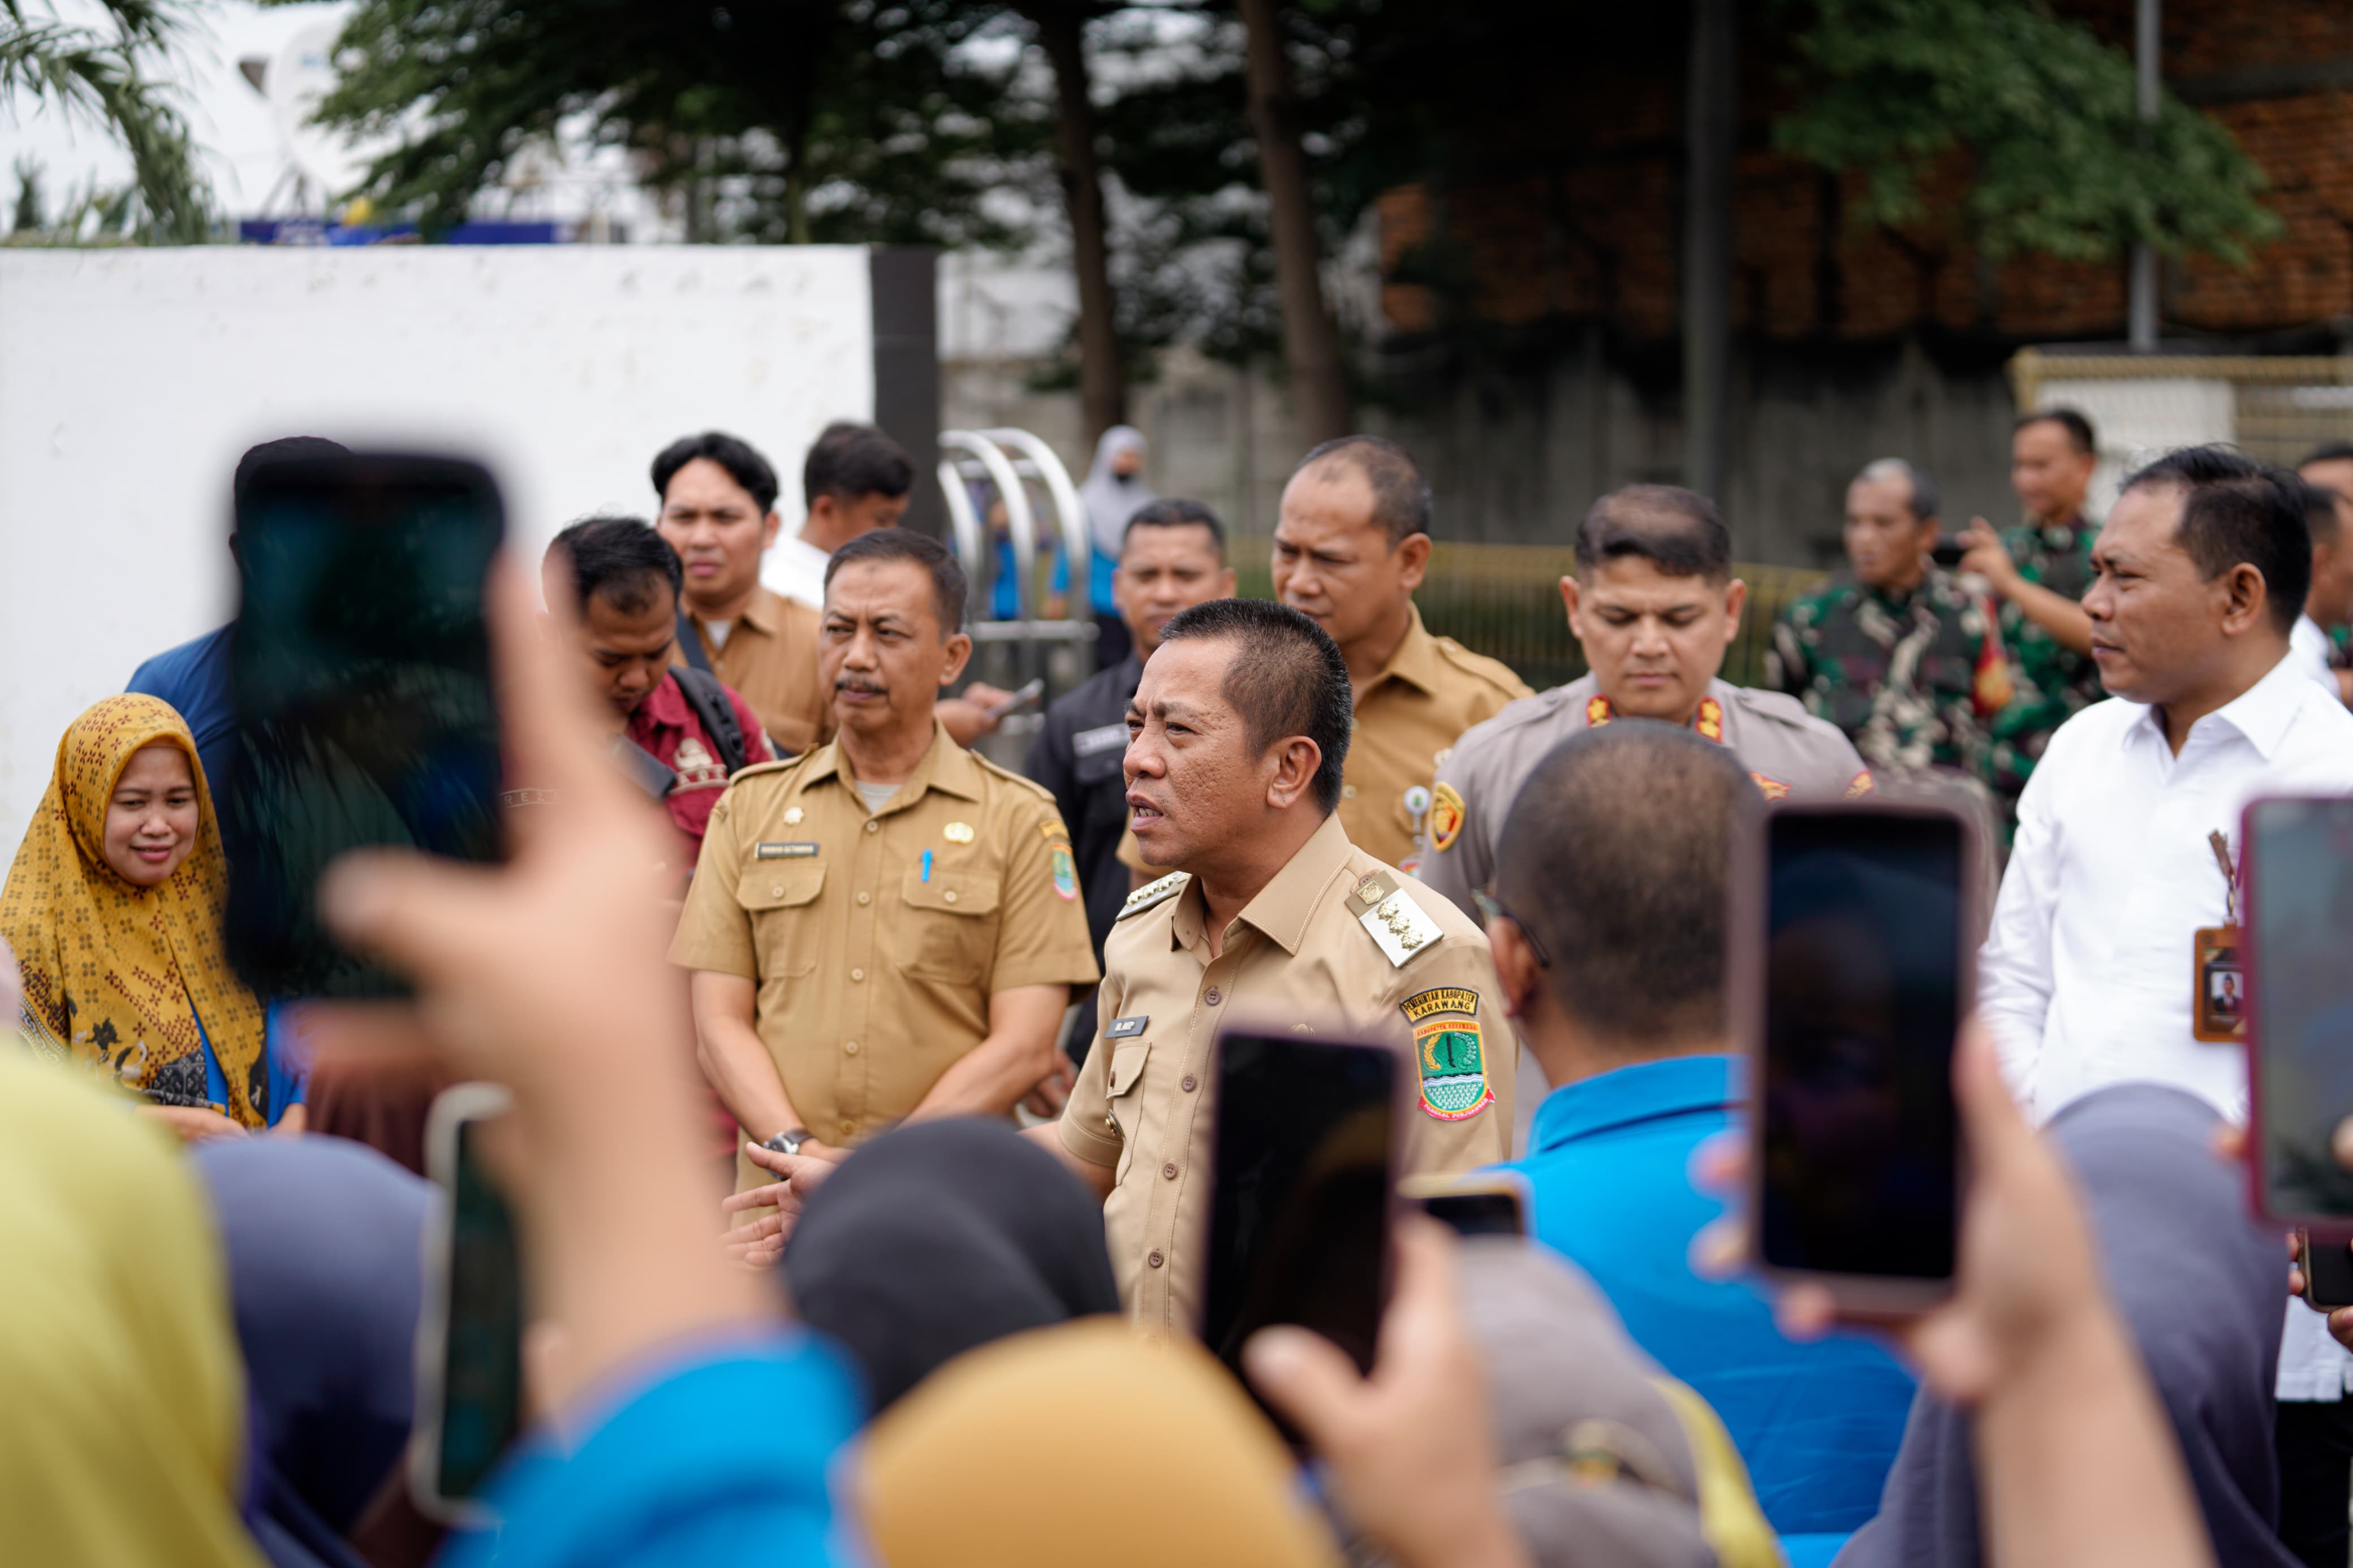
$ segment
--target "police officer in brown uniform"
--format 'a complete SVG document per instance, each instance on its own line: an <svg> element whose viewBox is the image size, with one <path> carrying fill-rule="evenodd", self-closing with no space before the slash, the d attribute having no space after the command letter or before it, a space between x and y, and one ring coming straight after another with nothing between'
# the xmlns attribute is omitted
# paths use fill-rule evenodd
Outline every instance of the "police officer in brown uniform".
<svg viewBox="0 0 2353 1568"><path fill-rule="evenodd" d="M1382 860L1419 875L1436 761L1461 733L1530 690L1507 666L1426 631L1411 595L1424 578L1431 549L1430 489L1410 456L1394 443L1371 436L1350 436L1317 447L1303 458L1284 489L1273 537L1272 582L1277 599L1315 619L1339 647L1349 671L1356 712L1338 815L1353 843Z"/></svg>
<svg viewBox="0 0 2353 1568"><path fill-rule="evenodd" d="M1309 618L1266 601L1225 600L1197 605L1169 621L1131 704L1124 763L1137 841L1146 860L1173 872L1133 894L1106 943L1098 1035L1060 1124L1031 1131L1103 1194L1113 1268L1133 1317L1152 1331L1190 1331L1200 1302L1219 1029L1251 1026L1394 1043L1415 1053L1418 1110L1408 1117L1404 1168L1416 1173L1454 1172L1502 1159L1511 1124L1516 1042L1497 1005L1487 942L1473 922L1352 842L1335 811L1348 744L1348 671L1338 649Z"/></svg>
<svg viewBox="0 0 2353 1568"><path fill-rule="evenodd" d="M690 970L701 1057L716 1089L749 1137L782 1152L829 1157L905 1118L965 1113L1005 1115L1044 1081L1060 1096L1056 1037L1072 989L1097 976L1065 826L1046 790L957 746L934 717L938 690L959 674L972 646L962 631L966 581L947 551L929 537L892 528L867 533L839 549L828 566L821 676L833 699L838 738L794 761L743 770L713 810L671 958ZM738 1188L768 1179L743 1160Z"/></svg>
<svg viewBox="0 0 2353 1568"><path fill-rule="evenodd" d="M1732 751L1765 798L1861 796L1873 791L1872 776L1846 736L1784 694L1733 686L1717 677L1726 648L1737 632L1746 585L1731 576L1729 531L1712 500L1675 486L1633 486L1600 497L1580 524L1574 545L1577 575L1559 580L1569 622L1590 668L1575 682L1514 702L1461 736L1437 774L1422 880L1466 913L1494 876L1496 845L1515 796L1536 763L1564 739L1624 716L1652 719L1687 727ZM1546 1087L1532 1076L1519 1087L1531 1113Z"/></svg>

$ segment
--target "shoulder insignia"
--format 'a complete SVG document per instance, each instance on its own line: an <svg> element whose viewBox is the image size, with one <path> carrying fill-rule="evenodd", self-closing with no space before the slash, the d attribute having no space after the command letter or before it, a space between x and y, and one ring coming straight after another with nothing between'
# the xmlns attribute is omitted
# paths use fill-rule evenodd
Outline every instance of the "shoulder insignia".
<svg viewBox="0 0 2353 1568"><path fill-rule="evenodd" d="M1853 799L1868 796L1875 793L1875 782L1870 769L1866 768L1855 775L1849 783L1844 791L1845 798Z"/></svg>
<svg viewBox="0 0 2353 1568"><path fill-rule="evenodd" d="M1786 782L1772 778L1760 772L1751 771L1750 777L1767 801L1776 801L1785 798L1789 795L1790 787Z"/></svg>
<svg viewBox="0 0 2353 1568"><path fill-rule="evenodd" d="M1418 1104L1426 1114L1441 1121L1465 1121L1486 1109L1493 1100L1483 1061L1483 1031L1478 1016L1480 998L1475 989L1449 986L1425 990L1405 998L1398 1005L1412 1028L1419 1079Z"/></svg>
<svg viewBox="0 0 2353 1568"><path fill-rule="evenodd" d="M730 776L731 784L768 774L779 773L797 766L810 753L805 752L798 756L769 762L748 764Z"/></svg>
<svg viewBox="0 0 2353 1568"><path fill-rule="evenodd" d="M1714 696L1708 696L1701 700L1695 711L1694 724L1696 732L1705 739L1721 743L1724 739L1723 706Z"/></svg>
<svg viewBox="0 0 2353 1568"><path fill-rule="evenodd" d="M1180 871L1171 873L1132 892L1125 900L1117 919L1123 920L1163 902L1181 893L1189 881L1191 874Z"/></svg>
<svg viewBox="0 0 2353 1568"><path fill-rule="evenodd" d="M1432 850L1442 853L1449 849L1459 837L1466 817L1466 806L1462 796L1451 784L1440 782L1434 788L1428 819L1430 842Z"/></svg>
<svg viewBox="0 0 2353 1568"><path fill-rule="evenodd" d="M1588 728L1600 728L1609 723L1614 716L1613 705L1607 697L1598 693L1588 699L1585 706L1585 716Z"/></svg>
<svg viewBox="0 0 2353 1568"><path fill-rule="evenodd" d="M1362 879L1349 894L1352 910L1393 967L1402 967L1419 953L1437 944L1444 932L1399 885L1392 873L1383 868Z"/></svg>

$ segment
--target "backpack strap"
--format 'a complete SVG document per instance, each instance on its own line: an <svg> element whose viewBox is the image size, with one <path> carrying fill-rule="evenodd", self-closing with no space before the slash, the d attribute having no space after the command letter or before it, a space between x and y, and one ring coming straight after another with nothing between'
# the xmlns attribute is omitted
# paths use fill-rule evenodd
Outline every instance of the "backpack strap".
<svg viewBox="0 0 2353 1568"><path fill-rule="evenodd" d="M748 752L744 732L723 684L706 669L676 667L671 671L695 716L719 750L720 759L732 775L747 764Z"/></svg>
<svg viewBox="0 0 2353 1568"><path fill-rule="evenodd" d="M677 615L676 639L679 648L691 668L715 679L715 672L703 645L697 625L684 609L681 608Z"/></svg>

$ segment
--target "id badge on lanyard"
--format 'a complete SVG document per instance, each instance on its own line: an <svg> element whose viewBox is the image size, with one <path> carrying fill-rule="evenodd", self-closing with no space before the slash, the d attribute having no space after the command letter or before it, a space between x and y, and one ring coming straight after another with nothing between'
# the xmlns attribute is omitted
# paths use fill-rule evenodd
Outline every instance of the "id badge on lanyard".
<svg viewBox="0 0 2353 1568"><path fill-rule="evenodd" d="M2226 925L2195 931L2193 951L2193 1037L2203 1043L2236 1043L2242 1037L2246 1005L2239 900L2240 875L2226 836L2218 830L2208 837L2227 885Z"/></svg>

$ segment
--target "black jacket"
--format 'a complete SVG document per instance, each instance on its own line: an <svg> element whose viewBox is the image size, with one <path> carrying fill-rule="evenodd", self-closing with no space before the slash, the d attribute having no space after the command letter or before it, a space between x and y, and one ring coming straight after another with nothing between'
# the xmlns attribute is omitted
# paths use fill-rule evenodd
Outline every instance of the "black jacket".
<svg viewBox="0 0 2353 1568"><path fill-rule="evenodd" d="M1115 858L1126 820L1123 768L1127 707L1140 682L1142 662L1133 656L1098 673L1050 706L1027 758L1027 775L1051 791L1069 830L1095 954L1100 965L1104 942L1130 891L1129 871ZM1094 1032L1094 999L1092 992L1082 998L1082 1012L1071 1041L1073 1056L1082 1059Z"/></svg>

